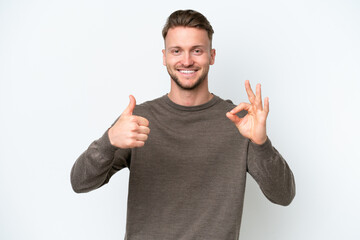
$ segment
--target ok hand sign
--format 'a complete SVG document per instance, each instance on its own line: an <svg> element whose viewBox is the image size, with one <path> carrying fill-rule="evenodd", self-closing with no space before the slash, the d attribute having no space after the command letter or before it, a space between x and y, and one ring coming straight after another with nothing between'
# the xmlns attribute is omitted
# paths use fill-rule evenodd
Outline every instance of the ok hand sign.
<svg viewBox="0 0 360 240"><path fill-rule="evenodd" d="M250 103L241 103L225 115L235 124L239 131L244 137L249 138L253 142L257 144L263 144L267 140L266 127L266 120L268 115L269 109L269 99L267 96L264 100L264 107L262 103L261 90L261 85L259 84L256 85L256 96L252 90L250 84L248 80L245 80L245 86L246 90ZM245 109L248 113L242 118L239 118L236 114Z"/></svg>

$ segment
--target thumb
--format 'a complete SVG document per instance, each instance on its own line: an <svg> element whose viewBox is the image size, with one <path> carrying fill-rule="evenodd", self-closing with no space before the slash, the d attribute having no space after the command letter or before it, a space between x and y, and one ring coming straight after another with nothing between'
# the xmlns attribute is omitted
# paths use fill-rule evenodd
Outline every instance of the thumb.
<svg viewBox="0 0 360 240"><path fill-rule="evenodd" d="M124 110L123 115L132 115L133 113L133 111L136 105L136 100L134 96L131 95L129 96L130 102L126 109Z"/></svg>

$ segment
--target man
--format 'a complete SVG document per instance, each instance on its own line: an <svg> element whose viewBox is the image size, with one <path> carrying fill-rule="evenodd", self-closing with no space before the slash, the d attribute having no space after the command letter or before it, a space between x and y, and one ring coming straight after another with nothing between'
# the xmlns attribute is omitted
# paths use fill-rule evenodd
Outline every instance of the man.
<svg viewBox="0 0 360 240"><path fill-rule="evenodd" d="M130 169L126 234L125 239L132 240L191 240L195 239L214 240L238 240L244 197L246 174L248 171L256 181L267 198L272 202L283 205L289 205L295 194L295 188L293 175L286 162L273 147L266 133L266 120L269 110L269 101L267 97L262 104L261 89L259 83L254 94L248 81L244 82L250 103L242 103L237 106L210 93L208 89L208 76L209 66L214 64L216 54L211 45L213 30L210 24L202 14L191 10L179 10L170 15L163 30L165 45L163 52L163 63L166 67L171 79L171 89L169 93L155 100L136 105L135 98L131 95L129 105L117 120L100 139L93 142L74 164L71 175L73 189L77 192L86 192L97 188L107 183L112 175L119 170L126 167Z"/></svg>

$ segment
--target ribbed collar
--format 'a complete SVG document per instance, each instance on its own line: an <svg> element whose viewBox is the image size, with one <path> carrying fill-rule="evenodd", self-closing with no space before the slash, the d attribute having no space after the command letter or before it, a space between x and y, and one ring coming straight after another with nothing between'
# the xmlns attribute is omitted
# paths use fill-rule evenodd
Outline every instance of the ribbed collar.
<svg viewBox="0 0 360 240"><path fill-rule="evenodd" d="M206 109L211 107L220 101L220 98L217 96L213 94L213 98L207 102L203 104L194 106L185 106L177 104L170 100L170 99L166 93L164 96L160 98L163 101L167 104L172 108L182 111L198 111Z"/></svg>

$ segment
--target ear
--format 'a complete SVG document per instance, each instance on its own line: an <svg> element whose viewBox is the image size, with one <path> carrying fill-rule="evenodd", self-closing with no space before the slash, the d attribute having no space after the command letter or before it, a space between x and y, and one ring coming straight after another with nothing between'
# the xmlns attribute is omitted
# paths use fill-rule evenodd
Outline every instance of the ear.
<svg viewBox="0 0 360 240"><path fill-rule="evenodd" d="M211 49L210 54L210 65L213 65L215 62L216 50L215 49Z"/></svg>
<svg viewBox="0 0 360 240"><path fill-rule="evenodd" d="M166 58L165 49L162 50L163 56L163 65L166 66Z"/></svg>

